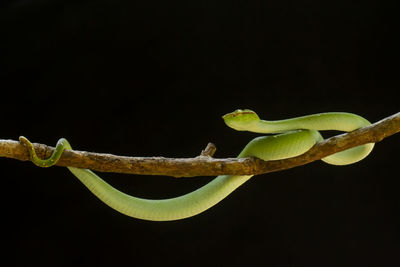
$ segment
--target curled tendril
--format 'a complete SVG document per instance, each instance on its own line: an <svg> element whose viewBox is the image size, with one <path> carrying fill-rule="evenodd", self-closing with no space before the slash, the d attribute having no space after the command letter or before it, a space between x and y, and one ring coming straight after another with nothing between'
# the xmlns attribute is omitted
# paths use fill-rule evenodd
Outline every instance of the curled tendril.
<svg viewBox="0 0 400 267"><path fill-rule="evenodd" d="M51 156L47 159L40 159L37 155L33 145L26 137L20 135L19 139L20 143L24 145L28 150L29 156L30 156L30 160L36 165L40 167L50 167L56 164L60 158L62 154L65 149L71 149L71 147L68 141L64 138L59 139L53 152Z"/></svg>

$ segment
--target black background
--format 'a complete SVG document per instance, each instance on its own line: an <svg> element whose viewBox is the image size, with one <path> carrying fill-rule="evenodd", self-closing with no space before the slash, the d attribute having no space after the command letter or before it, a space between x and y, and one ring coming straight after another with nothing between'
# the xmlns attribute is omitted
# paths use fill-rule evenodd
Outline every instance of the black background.
<svg viewBox="0 0 400 267"><path fill-rule="evenodd" d="M192 157L198 155L208 142L214 142L218 149L216 157L234 157L255 134L232 131L224 125L221 115L239 108L253 108L262 118L273 120L328 111L356 112L374 122L399 111L398 47L395 6L385 1L136 1L98 1L23 0L3 2L1 14L2 83L0 113L2 117L1 138L16 140L21 134L34 141L54 145L59 137L66 137L75 149L134 156ZM30 163L1 158L3 254L11 258L14 266L74 266L78 265L109 266L197 265L242 266L256 263L271 266L398 266L400 247L398 151L400 139L394 135L378 144L372 154L362 162L349 166L337 167L318 162L290 170L254 177L215 207L195 217L174 222L147 222L121 215L100 202L64 168L39 169ZM150 198L172 197L191 191L208 182L209 177L187 179L113 174L102 174L105 179L123 191L136 196Z"/></svg>

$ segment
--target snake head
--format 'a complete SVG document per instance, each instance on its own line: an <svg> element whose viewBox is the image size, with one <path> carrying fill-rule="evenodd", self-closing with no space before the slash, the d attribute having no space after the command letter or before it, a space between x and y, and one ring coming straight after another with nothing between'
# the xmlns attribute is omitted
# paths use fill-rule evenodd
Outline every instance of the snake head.
<svg viewBox="0 0 400 267"><path fill-rule="evenodd" d="M233 112L226 114L222 117L227 126L239 131L245 131L251 129L253 125L254 125L260 121L260 119L258 115L253 111L248 109L238 109Z"/></svg>

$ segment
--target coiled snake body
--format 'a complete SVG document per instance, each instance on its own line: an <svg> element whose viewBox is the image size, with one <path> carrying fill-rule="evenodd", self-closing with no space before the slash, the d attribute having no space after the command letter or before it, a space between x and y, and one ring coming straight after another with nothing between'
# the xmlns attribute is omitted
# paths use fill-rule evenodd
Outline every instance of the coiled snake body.
<svg viewBox="0 0 400 267"><path fill-rule="evenodd" d="M239 154L238 158L253 156L265 160L274 160L294 157L302 154L309 150L315 143L323 139L318 130L327 130L351 131L371 124L367 120L357 115L349 113L323 113L277 121L262 121L254 111L246 109L232 112L223 116L224 121L229 127L241 131L250 131L258 133L279 133L275 135L258 137L249 142ZM124 193L114 188L89 169L81 169L73 167L67 167L90 191L106 204L116 210L131 217L147 220L160 221L178 220L196 215L215 205L237 188L252 177L252 175L220 175L204 186L192 192L178 197L158 200L138 198ZM373 148L374 144L370 143L343 151L321 159L329 164L340 165L350 164L360 160L367 156ZM43 160L38 158L32 145L25 137L20 137L20 141L29 149L31 159L37 166L47 167L55 164L60 157L64 149L72 149L66 139L60 139L53 154L49 159Z"/></svg>

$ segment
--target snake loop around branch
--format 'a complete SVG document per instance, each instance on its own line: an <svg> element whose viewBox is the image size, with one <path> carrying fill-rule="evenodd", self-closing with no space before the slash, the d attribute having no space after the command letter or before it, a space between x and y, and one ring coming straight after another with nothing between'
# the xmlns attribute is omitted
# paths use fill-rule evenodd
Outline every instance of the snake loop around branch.
<svg viewBox="0 0 400 267"><path fill-rule="evenodd" d="M365 119L352 113L334 112L316 114L284 120L274 121L261 120L254 111L246 109L232 112L223 116L225 123L230 127L239 131L249 131L258 133L275 134L275 135L261 136L251 140L239 154L238 158L253 156L265 160L283 159L297 156L306 152L317 142L323 139L319 131L324 130L352 131L371 124ZM254 175L220 175L199 189L184 195L167 199L144 199L128 195L114 188L89 169L83 169L72 167L67 167L90 191L106 204L116 210L131 217L147 220L160 221L178 220L196 215L204 211L218 203L246 181ZM363 159L372 151L374 144L370 143L337 153L322 159L329 164L338 165L352 164ZM19 141L27 147L32 162L41 167L49 167L56 164L65 149L72 149L68 141L62 138L58 141L55 150L48 159L39 159L31 142L26 138L21 136Z"/></svg>

